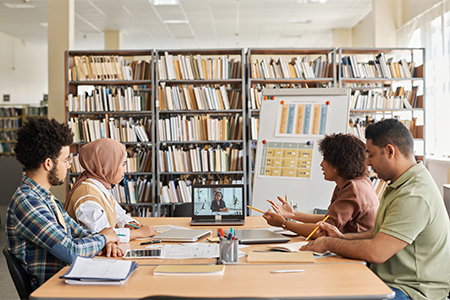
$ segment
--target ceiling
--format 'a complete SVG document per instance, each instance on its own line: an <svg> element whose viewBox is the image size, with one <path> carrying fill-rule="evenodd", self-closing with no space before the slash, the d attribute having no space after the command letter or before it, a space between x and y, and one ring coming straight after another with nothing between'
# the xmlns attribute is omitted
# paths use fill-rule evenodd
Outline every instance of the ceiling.
<svg viewBox="0 0 450 300"><path fill-rule="evenodd" d="M332 28L352 28L372 10L372 0L329 0L322 4L320 0L179 0L179 5L154 5L151 0L75 0L75 49L83 49L87 50L104 49L104 30L120 30L122 34L122 49L131 49L220 48L237 48L260 47L274 48L297 47L332 47ZM0 31L23 41L47 49L47 0L0 0ZM29 8L14 8L14 5L20 6L24 4L34 6ZM308 23L299 23L305 19Z"/></svg>

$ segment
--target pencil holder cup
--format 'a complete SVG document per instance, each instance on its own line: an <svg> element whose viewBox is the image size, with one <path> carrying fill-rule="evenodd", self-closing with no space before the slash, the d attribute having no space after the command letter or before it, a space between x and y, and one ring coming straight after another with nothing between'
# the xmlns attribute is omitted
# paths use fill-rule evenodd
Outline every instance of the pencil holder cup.
<svg viewBox="0 0 450 300"><path fill-rule="evenodd" d="M219 262L222 264L237 264L238 262L238 251L239 249L238 244L238 240L227 240L225 239L220 241L220 255Z"/></svg>

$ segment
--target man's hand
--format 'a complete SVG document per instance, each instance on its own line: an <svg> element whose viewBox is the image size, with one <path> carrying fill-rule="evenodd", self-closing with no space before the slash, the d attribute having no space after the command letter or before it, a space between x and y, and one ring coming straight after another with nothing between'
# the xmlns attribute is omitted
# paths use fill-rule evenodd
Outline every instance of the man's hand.
<svg viewBox="0 0 450 300"><path fill-rule="evenodd" d="M112 242L108 242L105 246L98 254L99 255L103 255L103 254L107 257L122 257L124 253L123 253L122 249L118 247L116 243Z"/></svg>
<svg viewBox="0 0 450 300"><path fill-rule="evenodd" d="M107 243L112 242L114 243L119 242L119 238L113 228L109 227L110 228L105 228L100 231L99 233L104 235L106 237L106 241Z"/></svg>
<svg viewBox="0 0 450 300"><path fill-rule="evenodd" d="M220 208L219 211L222 212L228 212L229 211L228 208L224 207L226 208Z"/></svg>
<svg viewBox="0 0 450 300"><path fill-rule="evenodd" d="M338 228L337 227L326 222L323 222L320 226L318 231L317 232L319 236L326 236L335 237L344 238L344 234L340 232Z"/></svg>
<svg viewBox="0 0 450 300"><path fill-rule="evenodd" d="M274 226L281 227L281 226L285 220L285 218L284 218L278 214L271 212L270 208L263 216L266 220L269 225Z"/></svg>
<svg viewBox="0 0 450 300"><path fill-rule="evenodd" d="M266 200L271 204L272 209L278 214L284 217L285 218L294 219L295 213L295 212L291 205L286 201L280 197L278 195L277 199L282 203L281 205L269 199Z"/></svg>
<svg viewBox="0 0 450 300"><path fill-rule="evenodd" d="M326 237L320 237L315 240L310 242L306 245L302 246L300 249L300 251L311 251L315 252L322 253L328 250L325 245Z"/></svg>

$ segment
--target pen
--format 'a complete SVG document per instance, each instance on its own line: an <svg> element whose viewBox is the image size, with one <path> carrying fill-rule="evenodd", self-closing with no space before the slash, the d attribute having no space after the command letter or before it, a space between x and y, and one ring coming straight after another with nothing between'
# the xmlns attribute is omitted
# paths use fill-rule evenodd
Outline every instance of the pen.
<svg viewBox="0 0 450 300"><path fill-rule="evenodd" d="M221 228L217 229L219 230L219 237L224 237L223 229Z"/></svg>
<svg viewBox="0 0 450 300"><path fill-rule="evenodd" d="M306 271L302 269L298 269L296 270L272 270L271 273L292 273L302 272Z"/></svg>
<svg viewBox="0 0 450 300"><path fill-rule="evenodd" d="M141 245L146 245L150 244L159 243L162 241L160 240L153 240L151 241L145 242L138 244Z"/></svg>
<svg viewBox="0 0 450 300"><path fill-rule="evenodd" d="M257 209L251 206L246 206L249 208L264 214L264 211Z"/></svg>
<svg viewBox="0 0 450 300"><path fill-rule="evenodd" d="M128 225L133 227L137 229L141 228L140 227L130 223L128 223Z"/></svg>
<svg viewBox="0 0 450 300"><path fill-rule="evenodd" d="M232 240L233 234L230 232L228 235L227 240Z"/></svg>
<svg viewBox="0 0 450 300"><path fill-rule="evenodd" d="M119 236L127 236L124 234L116 234Z"/></svg>
<svg viewBox="0 0 450 300"><path fill-rule="evenodd" d="M326 215L326 216L317 226L310 234L306 239L307 240L315 233L322 223L328 219L329 215Z"/></svg>

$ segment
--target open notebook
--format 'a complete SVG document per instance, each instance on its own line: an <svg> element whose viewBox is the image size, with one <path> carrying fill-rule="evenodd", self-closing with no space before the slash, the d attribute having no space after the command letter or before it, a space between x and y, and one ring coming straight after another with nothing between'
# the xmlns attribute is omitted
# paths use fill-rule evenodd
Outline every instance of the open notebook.
<svg viewBox="0 0 450 300"><path fill-rule="evenodd" d="M192 185L192 218L190 225L245 225L245 210L244 185L236 184L231 185Z"/></svg>

